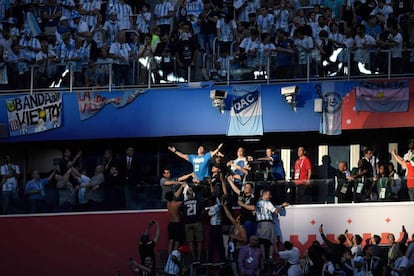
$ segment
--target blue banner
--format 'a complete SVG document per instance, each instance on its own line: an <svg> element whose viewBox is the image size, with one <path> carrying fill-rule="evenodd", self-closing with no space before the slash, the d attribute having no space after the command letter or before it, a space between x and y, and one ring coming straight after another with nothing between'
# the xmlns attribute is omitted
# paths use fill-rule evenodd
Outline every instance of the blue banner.
<svg viewBox="0 0 414 276"><path fill-rule="evenodd" d="M262 108L260 92L260 86L233 86L232 92L233 96L232 107L231 107L229 123L227 134L229 136L250 136L263 135Z"/></svg>

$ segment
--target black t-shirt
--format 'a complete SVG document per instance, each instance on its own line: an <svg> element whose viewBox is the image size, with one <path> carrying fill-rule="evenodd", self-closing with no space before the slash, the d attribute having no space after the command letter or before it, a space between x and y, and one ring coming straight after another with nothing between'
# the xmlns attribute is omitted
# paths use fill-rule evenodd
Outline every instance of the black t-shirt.
<svg viewBox="0 0 414 276"><path fill-rule="evenodd" d="M247 195L244 194L244 192L241 192L238 199L239 200L243 202L243 204L256 206L256 199L253 194ZM243 222L247 220L251 221L255 221L255 216L254 216L252 211L241 207L240 212L241 219Z"/></svg>
<svg viewBox="0 0 414 276"><path fill-rule="evenodd" d="M145 264L144 263L145 258L149 256L152 258L153 262L155 262L155 255L154 251L156 243L152 240L151 240L146 243L140 243L139 247L139 251L141 259L141 264Z"/></svg>
<svg viewBox="0 0 414 276"><path fill-rule="evenodd" d="M183 201L182 208L186 224L201 222L201 208L199 200L195 199L190 199Z"/></svg>
<svg viewBox="0 0 414 276"><path fill-rule="evenodd" d="M373 169L371 164L366 158L362 158L360 162L360 171L365 171L364 175L363 176L368 178L373 177Z"/></svg>
<svg viewBox="0 0 414 276"><path fill-rule="evenodd" d="M218 13L212 9L208 11L204 11L204 12L200 14L199 18L201 22L200 23L200 33L203 34L216 34L216 23L209 20L208 18L218 16Z"/></svg>

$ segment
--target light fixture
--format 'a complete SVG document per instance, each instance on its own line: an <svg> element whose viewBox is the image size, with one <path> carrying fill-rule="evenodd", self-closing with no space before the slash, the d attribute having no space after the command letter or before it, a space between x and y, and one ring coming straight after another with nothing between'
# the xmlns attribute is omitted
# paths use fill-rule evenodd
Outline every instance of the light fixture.
<svg viewBox="0 0 414 276"><path fill-rule="evenodd" d="M212 106L218 109L222 114L224 113L225 103L226 102L224 102L227 97L227 91L223 90L211 90L210 93L210 98L212 101Z"/></svg>
<svg viewBox="0 0 414 276"><path fill-rule="evenodd" d="M296 111L296 96L299 95L299 88L296 86L289 86L287 87L282 87L281 90L281 94L285 99L286 102L291 106L294 111Z"/></svg>

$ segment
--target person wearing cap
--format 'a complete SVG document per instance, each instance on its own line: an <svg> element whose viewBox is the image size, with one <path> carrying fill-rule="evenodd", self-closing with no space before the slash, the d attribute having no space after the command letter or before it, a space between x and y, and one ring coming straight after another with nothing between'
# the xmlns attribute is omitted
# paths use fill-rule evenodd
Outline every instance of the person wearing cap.
<svg viewBox="0 0 414 276"><path fill-rule="evenodd" d="M153 220L149 222L148 221L148 225L145 231L141 236L140 239L139 248L139 252L141 259L141 263L144 263L146 258L149 257L155 262L155 247L158 241L160 234L159 224L157 220ZM155 233L153 238L151 239L150 233L151 231L152 226L155 226Z"/></svg>
<svg viewBox="0 0 414 276"><path fill-rule="evenodd" d="M106 21L103 26L104 33L103 41L108 45L109 45L117 40L118 35L121 30L121 24L118 19L117 12L115 11L111 11L109 16L109 20Z"/></svg>
<svg viewBox="0 0 414 276"><path fill-rule="evenodd" d="M164 270L164 275L167 276L173 276L182 275L188 270L185 265L184 262L184 255L189 253L190 252L190 248L186 245L181 245L177 250L173 250L170 254L167 260Z"/></svg>
<svg viewBox="0 0 414 276"><path fill-rule="evenodd" d="M62 0L64 1L60 1L60 5L62 8L62 16L65 16L66 18L70 18L71 16L72 11L76 9L75 3L74 0Z"/></svg>
<svg viewBox="0 0 414 276"><path fill-rule="evenodd" d="M119 0L119 2L113 5L111 12L112 11L118 12L117 13L121 27L122 30L130 30L133 25L133 16L131 6L124 1L126 0Z"/></svg>
<svg viewBox="0 0 414 276"><path fill-rule="evenodd" d="M69 24L69 18L63 15L60 19L58 24L57 27L55 35L56 37L56 41L58 44L63 43L62 39L62 35L65 33L73 31Z"/></svg>
<svg viewBox="0 0 414 276"><path fill-rule="evenodd" d="M76 35L77 35L82 38L82 41L89 32L89 30L88 26L85 21L84 22L80 14L76 11L75 11L73 12L72 13L72 22L71 26L74 30Z"/></svg>
<svg viewBox="0 0 414 276"><path fill-rule="evenodd" d="M18 37L20 34L20 32L18 28L16 27L17 23L17 19L13 17L9 17L7 23L8 21L9 27L9 32L10 36L14 36Z"/></svg>

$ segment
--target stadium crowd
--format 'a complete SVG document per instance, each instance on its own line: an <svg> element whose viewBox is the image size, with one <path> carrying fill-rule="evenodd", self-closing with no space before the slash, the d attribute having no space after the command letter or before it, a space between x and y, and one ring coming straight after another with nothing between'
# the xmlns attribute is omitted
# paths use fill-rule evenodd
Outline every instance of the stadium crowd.
<svg viewBox="0 0 414 276"><path fill-rule="evenodd" d="M381 0L354 1L310 0L236 0L232 1L202 0L174 1L164 0L154 3L140 1L110 0L106 1L94 0L32 0L19 1L0 1L1 34L0 39L0 84L2 89L28 89L32 82L34 88L65 86L87 87L108 85L111 81L116 86L137 84L184 81L190 80L225 80L229 71L231 79L252 79L263 78L280 79L303 78L307 75L325 77L333 76L387 73L389 69L392 74L414 72L412 53L414 16L411 1Z"/></svg>
<svg viewBox="0 0 414 276"><path fill-rule="evenodd" d="M171 165L160 170L161 179L148 176L144 171L150 165L129 146L124 153L114 152L110 149L105 150L102 156L93 157L88 153L79 152L74 156L69 148L63 151L62 158L54 160L54 167L47 173L32 167L28 172L22 171L10 154L5 155L0 170L2 178L2 213L42 212L166 208L167 193L176 193L184 184L205 200L211 196L213 190L219 190L219 199L226 192L230 206L237 206L239 196L249 190L258 198L262 190L269 190L274 203L281 204L286 201L292 204L317 203L377 202L414 200L413 165L414 140L410 139L408 152L402 157L395 152L373 155L374 151L369 147L363 148L361 159L350 170L346 161L338 162L337 168L332 167L330 156L323 156L321 166L314 166L315 160L311 160L302 146L297 149L297 159L292 162L292 172L286 173L280 156L272 146L266 147L264 156L250 156L242 146L238 148L234 158L230 152L221 153L221 145L216 150L208 151L201 145L194 154L182 153L174 147L169 147ZM395 168L391 158L400 165Z"/></svg>
<svg viewBox="0 0 414 276"><path fill-rule="evenodd" d="M187 154L172 146L168 147L168 153L190 164L193 169L176 178L171 176L171 169L164 167L158 187L162 190L163 207L167 208L169 217L168 232L168 258L162 269L165 275L177 275L190 269L209 269L218 275L268 275L276 271L277 275L323 275L350 275L411 275L413 267L413 243L407 246L408 234L403 226L404 239L397 242L393 234L388 235L387 247L380 246L380 237L375 235L372 239L365 241L357 234L351 236L347 231L334 242L328 240L324 234L322 224L319 230L326 247L315 241L307 252L306 260L301 259L299 250L283 238L279 222L279 216L285 216L290 204L313 203L315 189L328 186L329 181L333 183L331 193L341 202L378 202L403 200L401 191L405 189L406 197L413 201L414 139L410 139L407 152L402 156L393 151L388 155L373 156L373 148L365 147L356 168L350 171L345 161L338 162L338 169L331 167L328 156L323 157L323 165L315 168L303 147L298 147L291 181L285 182L286 176L282 160L273 147L266 147L264 156L250 156L242 146L237 149L234 157L221 144L208 152L204 146L199 146L196 153ZM2 179L2 214L26 212L115 210L140 208L141 201L146 198L155 203L159 199L142 185L140 170L142 165L133 148L129 146L121 156L107 149L98 163L93 162L94 173L87 172L82 160L87 153L80 151L75 155L68 149L64 150L54 169L44 179L37 170L31 171L31 176L24 184L21 180L22 172L9 154L4 157L4 163L0 168ZM152 220L140 241L141 264L131 260L131 269L136 272L145 272L155 276L155 262L154 247L160 235L159 224ZM390 156L406 170L406 174L397 172L390 164ZM154 238L150 239L150 230L153 225L157 228ZM315 185L315 181L322 177L323 185ZM233 206L238 206L240 211L234 212ZM207 245L208 251L203 251L203 244Z"/></svg>

